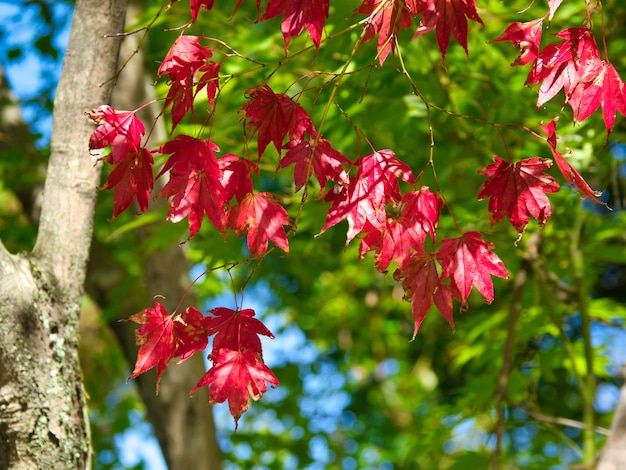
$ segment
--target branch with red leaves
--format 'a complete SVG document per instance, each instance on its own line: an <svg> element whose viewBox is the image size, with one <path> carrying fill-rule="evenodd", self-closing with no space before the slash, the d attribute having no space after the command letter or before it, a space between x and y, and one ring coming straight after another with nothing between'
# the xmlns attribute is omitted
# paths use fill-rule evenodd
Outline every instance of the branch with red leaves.
<svg viewBox="0 0 626 470"><path fill-rule="evenodd" d="M278 155L275 171L293 167L293 187L296 193L310 185L318 188L320 197L329 207L319 235L345 220L348 225L346 244L358 237L360 258L373 250L375 268L384 273L395 263L394 279L403 285L406 300L411 300L415 335L433 305L454 329L453 302L458 301L464 310L473 287L490 303L494 300L493 277L508 278L508 271L483 233L459 229L456 237L437 240L439 216L444 207L453 215L438 184L433 193L391 149L376 150L368 141L372 153L350 159L320 134L332 97L317 130L307 110L292 96L274 91L266 81L249 89L239 113L258 152L254 159L230 153L219 156L220 150L210 139L179 134L151 151L142 142L146 130L133 111L119 111L105 105L86 113L97 126L88 144L112 170L102 189L114 190L114 219L136 202L140 211L146 211L154 185L153 154L168 155L156 177L170 177L157 196L169 200L168 220L174 224L187 218L190 239L199 233L206 218L219 233L245 237L251 257L262 260L272 249L269 242L289 254L289 238L296 233L300 210L293 221L278 194L255 190L254 182L267 149L273 147ZM207 347L209 337L214 336L210 359L213 365L192 391L208 385L210 403L227 401L235 422L247 410L250 398L258 400L270 385L278 385L278 380L263 361L260 336L274 337L249 310L212 309L208 318L192 306L181 314L169 313L155 300L154 306L130 317L142 326L137 329L138 357L131 379L156 366L157 385L171 358L184 360ZM513 66L531 65L526 84L538 86L538 108L563 91L575 122L582 122L601 107L608 138L618 113L626 115L624 84L613 65L602 56L589 26L568 28L555 35L560 42L540 47L545 18L551 21L562 0L548 0L549 10L543 18L511 24L494 42L509 41L521 50ZM363 29L355 49L376 38L376 60L381 67L390 54L398 54L399 31L416 26L413 38L434 32L443 62L452 36L468 55L468 19L483 26L473 0L363 0L354 13L366 16L357 25ZM556 180L545 172L554 161L533 156L516 162L493 156L493 162L478 171L487 178L478 191L478 200L487 199L492 226L507 217L521 237L532 217L543 226L552 213L548 195L561 189ZM172 134L185 117L194 114L194 102L200 92L206 93L210 119L220 92L222 63L233 55L205 45L207 38L182 34L175 40L157 72L168 80L168 92L162 101L172 120ZM306 30L316 50L323 46L325 24L330 12L329 0L270 0L261 16L258 2L259 22L279 16L286 54L291 41ZM542 127L548 147L566 182L597 203L598 195L557 149L556 124L554 119ZM191 23L196 21L201 10L212 10L214 0L190 0ZM443 109L428 104L412 81L413 90L429 109ZM105 157L99 152L111 147Z"/></svg>

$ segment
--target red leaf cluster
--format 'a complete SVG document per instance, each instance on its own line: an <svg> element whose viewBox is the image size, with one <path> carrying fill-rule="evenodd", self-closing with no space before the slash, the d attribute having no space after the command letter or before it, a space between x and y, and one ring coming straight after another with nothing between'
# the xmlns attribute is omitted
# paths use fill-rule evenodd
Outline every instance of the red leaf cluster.
<svg viewBox="0 0 626 470"><path fill-rule="evenodd" d="M181 35L176 40L168 52L158 71L159 76L168 75L170 87L165 102L165 107L172 104L172 131L189 111L193 113L193 102L196 96L202 89L206 87L207 98L210 106L212 107L219 86L218 80L221 64L213 61L207 62L208 58L212 57L212 51L210 47L200 45L201 37L195 36ZM194 80L197 76L198 83L194 91Z"/></svg>
<svg viewBox="0 0 626 470"><path fill-rule="evenodd" d="M114 166L102 189L114 189L114 205L113 218L115 218L130 206L133 200L137 200L140 210L145 211L148 206L150 194L153 188L153 180L152 169L153 159L150 151L142 147L141 140L145 132L145 127L133 112L123 111L117 111L106 104L85 114L98 126L90 137L89 146L90 151L111 147L110 154L100 159Z"/></svg>
<svg viewBox="0 0 626 470"><path fill-rule="evenodd" d="M561 40L560 44L549 44L539 51L543 18L526 23L515 23L509 26L501 36L493 41L509 41L521 48L521 54L512 65L531 65L526 84L539 84L537 107L541 106L552 99L563 89L567 104L571 107L575 121L582 122L590 116L601 106L608 139L615 122L616 112L626 115L626 97L624 83L614 67L608 60L603 60L599 49L590 29L585 27L564 29L555 36ZM550 4L550 19L561 2L553 0Z"/></svg>
<svg viewBox="0 0 626 470"><path fill-rule="evenodd" d="M329 13L329 0L270 0L260 21L268 20L282 14L283 18L281 24L281 28L285 46L286 51L290 41L306 29L315 46L319 48L321 41L321 35L327 18Z"/></svg>
<svg viewBox="0 0 626 470"><path fill-rule="evenodd" d="M169 315L163 305L155 301L154 308L147 308L129 318L141 325L136 331L137 344L140 348L134 370L128 379L132 379L157 366L156 390L158 395L160 380L171 359L179 357L181 362L187 359L197 352L206 349L209 337L214 335L212 350L209 356L213 365L190 392L191 393L204 386L209 386L209 403L229 401L229 408L237 424L238 420L248 407L250 397L257 401L267 389L266 382L278 386L278 380L263 361L261 341L259 335L274 338L273 334L258 320L254 318L254 311L249 309L241 310L233 310L221 307L211 310L213 316L207 317L191 306L180 315Z"/></svg>
<svg viewBox="0 0 626 470"><path fill-rule="evenodd" d="M422 35L436 29L436 36L443 60L449 46L450 36L454 37L467 53L467 36L468 28L467 19L483 24L477 12L474 0L364 0L356 11L367 16L368 20L364 26L365 30L364 41L370 40L377 36L377 46L379 62L383 64L389 53L395 50L397 38L401 29L407 29L411 27L413 18L421 17L420 23L415 32L414 37Z"/></svg>

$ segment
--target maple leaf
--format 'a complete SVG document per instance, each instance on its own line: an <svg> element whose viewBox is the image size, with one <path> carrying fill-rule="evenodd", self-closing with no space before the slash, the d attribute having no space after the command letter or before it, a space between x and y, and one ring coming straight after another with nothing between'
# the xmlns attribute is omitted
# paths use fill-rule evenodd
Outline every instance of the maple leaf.
<svg viewBox="0 0 626 470"><path fill-rule="evenodd" d="M148 206L150 194L153 188L154 181L152 171L153 158L151 152L144 148L135 151L134 146L128 148L128 142L118 137L113 145L113 149L109 155L102 159L106 162L115 165L102 189L114 189L114 201L113 220L131 205L132 201L136 198L141 211L145 211ZM120 150L117 149L116 143L120 143Z"/></svg>
<svg viewBox="0 0 626 470"><path fill-rule="evenodd" d="M542 226L551 214L551 206L545 193L554 193L559 191L560 187L551 176L542 171L552 166L552 160L536 157L528 158L512 164L494 155L494 163L480 169L478 173L489 178L481 187L478 194L478 201L489 197L488 207L490 214L491 225L495 225L507 214L511 223L521 235L524 231L532 215Z"/></svg>
<svg viewBox="0 0 626 470"><path fill-rule="evenodd" d="M260 257L268 250L268 240L272 240L274 244L285 252L289 254L289 245L283 225L291 225L287 212L281 205L276 202L276 196L267 192L249 193L230 209L228 215L228 225L233 227L238 237L247 234L247 244L253 257Z"/></svg>
<svg viewBox="0 0 626 470"><path fill-rule="evenodd" d="M246 92L247 102L240 108L253 131L257 133L259 158L263 154L269 143L273 142L276 149L280 155L284 138L289 135L291 139L301 139L305 133L315 135L314 127L311 120L302 107L285 94L276 94L267 84L254 87Z"/></svg>
<svg viewBox="0 0 626 470"><path fill-rule="evenodd" d="M211 309L212 316L208 328L208 335L214 335L212 351L209 357L214 364L191 391L191 393L204 386L209 386L209 402L213 404L228 400L230 411L235 420L236 426L241 415L247 410L250 397L257 401L267 389L266 382L276 386L280 383L268 367L264 364L262 354L262 347L259 335L275 338L273 334L258 320L254 318L255 313L253 309L234 310L222 307Z"/></svg>
<svg viewBox="0 0 626 470"><path fill-rule="evenodd" d="M89 149L92 150L105 148L113 144L114 140L123 141L135 151L139 151L141 144L141 139L145 132L145 128L142 122L136 117L134 112L122 111L117 111L108 105L104 105L85 113L86 114L98 126L90 137L89 144ZM123 153L116 158L122 159L126 153Z"/></svg>
<svg viewBox="0 0 626 470"><path fill-rule="evenodd" d="M324 25L329 13L329 0L270 0L260 21L264 21L283 14L281 26L285 47L287 49L290 41L301 33L306 28L308 33L316 47L319 48L321 40L321 36Z"/></svg>
<svg viewBox="0 0 626 470"><path fill-rule="evenodd" d="M422 247L424 239L423 234L416 230L414 224L407 223L406 219L388 218L386 228L383 230L376 229L371 223L367 222L363 230L365 235L361 241L359 248L360 257L363 258L368 251L376 250L374 261L377 269L382 272L386 271L392 260L396 261L400 268L404 267L410 258L412 251L423 251Z"/></svg>
<svg viewBox="0 0 626 470"><path fill-rule="evenodd" d="M218 165L221 172L221 176L220 181L223 187L226 201L230 201L234 195L238 201L241 201L246 194L253 192L254 188L253 189L252 173L259 174L259 169L258 165L251 161L232 154L227 154L218 159Z"/></svg>
<svg viewBox="0 0 626 470"><path fill-rule="evenodd" d="M591 31L587 28L569 28L558 33L557 36L563 40L562 45L552 44L547 46L539 53L527 78L526 84L541 83L538 95L537 107L541 106L555 96L562 88L567 97L580 81L596 68L600 58L600 52Z"/></svg>
<svg viewBox="0 0 626 470"><path fill-rule="evenodd" d="M173 153L159 175L170 169L170 180L159 193L159 197L172 197L168 214L168 220L175 223L187 217L191 238L200 230L205 213L213 224L220 232L224 232L225 208L227 202L224 189L220 183L221 173L215 156L213 152L219 149L214 143L184 135L178 135L174 141L170 141L160 147L159 152L164 154Z"/></svg>
<svg viewBox="0 0 626 470"><path fill-rule="evenodd" d="M173 318L167 312L164 306L158 302L153 301L154 308L147 308L140 312L131 316L130 320L142 325L136 332L136 343L140 347L134 370L128 379L133 379L156 366L157 368L156 391L158 395L161 376L167 367L169 361L174 355L176 347Z"/></svg>
<svg viewBox="0 0 626 470"><path fill-rule="evenodd" d="M400 203L402 210L402 217L411 223L415 224L416 230L421 233L422 242L424 241L427 233L433 242L435 241L435 233L438 223L442 201L436 194L432 193L427 186L423 186L417 191L410 191L403 194Z"/></svg>
<svg viewBox="0 0 626 470"><path fill-rule="evenodd" d="M167 108L171 103L172 107L171 111L172 121L172 132L188 112L193 111L194 91L191 77L189 80L183 82L179 81L173 81L170 85L164 104L164 108ZM190 71L190 75L194 74Z"/></svg>
<svg viewBox="0 0 626 470"><path fill-rule="evenodd" d="M442 284L439 276L435 257L429 253L414 253L410 258L406 266L395 271L394 278L397 282L401 280L405 293L405 298L411 300L414 323L413 339L415 338L422 323L434 302L438 310L454 330L452 306L452 300L449 289Z"/></svg>
<svg viewBox="0 0 626 470"><path fill-rule="evenodd" d="M198 388L209 386L209 404L222 403L228 399L229 409L235 420L236 429L240 417L248 409L250 397L257 401L267 390L267 383L277 386L279 381L269 368L265 365L260 354L250 349L242 350L232 350L223 348L211 354L213 365L191 391L193 394Z"/></svg>
<svg viewBox="0 0 626 470"><path fill-rule="evenodd" d="M392 260L396 261L399 268L404 268L413 252L422 253L424 244L427 234L434 240L441 204L441 200L426 187L422 187L419 191L411 191L403 194L399 205L400 209L395 216L387 218L386 228L381 231L367 222L363 231L366 235L362 239L359 249L361 258L370 250L376 250L374 261L377 269L384 273Z"/></svg>
<svg viewBox="0 0 626 470"><path fill-rule="evenodd" d="M521 47L520 56L514 61L512 65L525 65L535 61L538 56L542 34L543 19L539 18L530 22L523 23L519 22L515 22L508 26L502 35L490 42L510 41L516 46Z"/></svg>
<svg viewBox="0 0 626 470"><path fill-rule="evenodd" d="M607 141L614 125L617 111L626 116L626 101L624 91L624 83L612 64L601 60L595 70L588 70L587 76L581 77L579 82L575 85L568 98L568 103L573 109L575 121L582 122L590 116L602 105L603 117L607 133Z"/></svg>
<svg viewBox="0 0 626 470"><path fill-rule="evenodd" d="M401 29L405 29L411 26L412 20L410 6L406 4L404 0L364 0L355 12L368 16L368 20L363 26L365 33L362 41L369 41L378 35L377 47L378 57L380 65L382 66L390 52L394 52L396 39Z"/></svg>
<svg viewBox="0 0 626 470"><path fill-rule="evenodd" d="M215 335L213 342L213 351L219 351L220 349L241 350L250 349L259 353L263 352L259 334L273 339L274 335L267 329L263 323L254 317L255 313L252 309L233 310L225 307L216 307L209 312L214 316L210 318L210 323L208 327L208 335Z"/></svg>
<svg viewBox="0 0 626 470"><path fill-rule="evenodd" d="M314 172L317 179L323 191L329 179L337 183L345 183L349 180L342 164L351 164L350 160L332 147L329 141L319 138L316 143L316 139L303 140L297 139L289 141L284 148L289 150L281 160L279 166L283 168L295 163L294 176L294 180L296 187L297 192L303 187Z"/></svg>
<svg viewBox="0 0 626 470"><path fill-rule="evenodd" d="M503 278L508 278L508 273L503 263L493 251L494 245L482 239L481 232L464 232L461 237L442 240L442 244L437 253L437 259L442 266L441 281L448 278L451 280L450 289L453 297L461 302L463 307L467 307L467 301L473 284L489 304L494 300L494 290L491 275Z"/></svg>
<svg viewBox="0 0 626 470"><path fill-rule="evenodd" d="M193 77L192 73L201 68L205 63L206 59L212 56L211 47L199 45L202 37L187 35L180 35L175 41L166 55L158 70L158 75L161 76L167 74L170 80L180 82L182 86L187 85L191 78L191 82Z"/></svg>
<svg viewBox="0 0 626 470"><path fill-rule="evenodd" d="M609 207L597 198L603 192L592 190L588 183L584 179L565 159L563 155L556 149L557 141L555 120L552 120L546 125L541 126L548 137L547 142L559 169L567 182L571 187L576 188L586 196L595 202Z"/></svg>
<svg viewBox="0 0 626 470"><path fill-rule="evenodd" d="M176 347L172 357L180 357L179 364L192 356L196 352L206 349L208 343L209 327L211 318L204 316L200 311L193 307L188 307L182 314L175 317L174 322L174 332L176 339Z"/></svg>
<svg viewBox="0 0 626 470"><path fill-rule="evenodd" d="M196 20L198 15L201 8L208 10L212 9L214 4L214 0L190 0L190 6L192 17L191 21L193 24Z"/></svg>
<svg viewBox="0 0 626 470"><path fill-rule="evenodd" d="M338 194L330 193L327 199L332 201L325 223L320 234L345 219L348 221L347 244L365 227L366 220L370 222L373 227L379 230L386 230L386 204L399 201L401 197L397 177L413 185L414 181L410 168L396 157L393 151L385 149L359 159L356 163L359 169L356 178L351 178L348 183L344 185Z"/></svg>
<svg viewBox="0 0 626 470"><path fill-rule="evenodd" d="M216 63L212 61L207 63L198 69L198 73L203 72L203 75L199 78L195 95L194 96L206 87L206 90L209 106L212 110L215 97L219 88L219 83L218 78L221 67L221 63Z"/></svg>
<svg viewBox="0 0 626 470"><path fill-rule="evenodd" d="M484 26L483 22L476 10L475 0L423 0L417 3L416 14L422 14L421 22L414 35L416 37L427 33L436 28L436 36L443 60L445 60L445 58L451 34L463 48L468 56L467 37L468 27L467 18L479 23Z"/></svg>

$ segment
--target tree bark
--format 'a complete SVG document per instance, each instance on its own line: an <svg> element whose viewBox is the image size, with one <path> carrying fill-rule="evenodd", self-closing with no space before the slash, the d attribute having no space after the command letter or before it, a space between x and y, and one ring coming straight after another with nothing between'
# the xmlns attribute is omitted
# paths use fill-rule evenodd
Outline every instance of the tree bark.
<svg viewBox="0 0 626 470"><path fill-rule="evenodd" d="M620 397L613 419L609 435L599 458L597 466L597 470L619 470L623 468L626 462L626 364L624 364L620 373L620 378L625 381L622 385L620 392Z"/></svg>
<svg viewBox="0 0 626 470"><path fill-rule="evenodd" d="M13 255L0 243L0 469L74 469L92 467L88 420L77 352L79 314L93 224L94 208L100 171L92 162L86 145L93 128L81 113L109 101L112 84L99 85L115 75L120 40L103 37L123 30L127 0L79 0L76 5L69 42L55 101L50 159L45 186L38 236L33 253Z"/></svg>

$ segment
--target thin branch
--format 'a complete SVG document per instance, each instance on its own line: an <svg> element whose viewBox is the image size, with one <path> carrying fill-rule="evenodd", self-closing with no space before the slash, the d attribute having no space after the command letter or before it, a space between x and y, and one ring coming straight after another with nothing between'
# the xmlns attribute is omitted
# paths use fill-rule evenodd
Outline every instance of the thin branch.
<svg viewBox="0 0 626 470"><path fill-rule="evenodd" d="M605 428L596 425L590 426L586 423L567 418L550 416L531 409L521 404L516 402L509 397L506 397L509 404L514 407L522 411L530 417L537 421L545 423L554 424L562 426L566 426L589 431L592 431L599 434L607 436L609 435L609 430Z"/></svg>

